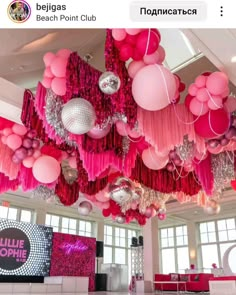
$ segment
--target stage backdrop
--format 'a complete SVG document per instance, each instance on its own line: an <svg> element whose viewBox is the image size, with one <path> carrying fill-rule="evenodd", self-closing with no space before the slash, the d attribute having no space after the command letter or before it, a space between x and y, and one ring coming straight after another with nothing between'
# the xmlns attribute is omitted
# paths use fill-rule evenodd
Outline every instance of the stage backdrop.
<svg viewBox="0 0 236 295"><path fill-rule="evenodd" d="M50 276L82 276L89 277L89 291L94 291L95 287L95 267L96 245L96 238L91 238L73 235L67 234L57 233L53 233L53 240L51 262Z"/></svg>
<svg viewBox="0 0 236 295"><path fill-rule="evenodd" d="M52 239L52 228L26 223L21 223L4 219L0 219L0 275L8 275L31 276L49 276Z"/></svg>

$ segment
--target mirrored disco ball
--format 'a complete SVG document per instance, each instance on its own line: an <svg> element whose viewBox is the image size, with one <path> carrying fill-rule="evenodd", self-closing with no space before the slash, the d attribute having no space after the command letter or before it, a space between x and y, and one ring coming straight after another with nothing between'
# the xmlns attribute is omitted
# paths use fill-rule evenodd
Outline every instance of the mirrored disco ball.
<svg viewBox="0 0 236 295"><path fill-rule="evenodd" d="M116 222L120 224L124 224L125 222L125 218L121 216L117 216L115 219Z"/></svg>
<svg viewBox="0 0 236 295"><path fill-rule="evenodd" d="M102 92L110 95L115 93L119 90L120 86L120 78L117 76L112 72L105 72L100 76L99 81L99 87Z"/></svg>
<svg viewBox="0 0 236 295"><path fill-rule="evenodd" d="M67 102L64 106L62 110L61 116L62 122L65 128L65 129L74 134L82 134L86 133L94 127L96 119L96 116L95 111L93 107L90 103L90 102L82 98L74 98Z"/></svg>

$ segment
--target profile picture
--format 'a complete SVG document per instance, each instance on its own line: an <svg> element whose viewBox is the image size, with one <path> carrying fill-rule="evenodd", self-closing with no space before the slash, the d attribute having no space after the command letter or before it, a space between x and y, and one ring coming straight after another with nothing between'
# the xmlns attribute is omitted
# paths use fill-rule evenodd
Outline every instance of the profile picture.
<svg viewBox="0 0 236 295"><path fill-rule="evenodd" d="M11 2L8 7L8 15L10 19L14 22L18 23L22 23L29 19L31 12L30 5L25 1L19 1L15 0Z"/></svg>

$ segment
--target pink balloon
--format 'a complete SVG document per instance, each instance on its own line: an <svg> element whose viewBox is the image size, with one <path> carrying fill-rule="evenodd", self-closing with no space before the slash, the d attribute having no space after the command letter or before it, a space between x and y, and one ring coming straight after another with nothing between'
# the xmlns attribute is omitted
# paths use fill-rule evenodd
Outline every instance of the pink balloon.
<svg viewBox="0 0 236 295"><path fill-rule="evenodd" d="M222 91L221 97L224 98L228 97L230 93L230 90L228 86L223 93Z"/></svg>
<svg viewBox="0 0 236 295"><path fill-rule="evenodd" d="M143 56L135 47L134 49L133 56L132 57L134 61L138 61L143 60Z"/></svg>
<svg viewBox="0 0 236 295"><path fill-rule="evenodd" d="M122 45L120 49L119 56L121 61L126 61L130 59L133 55L134 50L132 46L133 45L127 44L123 44L125 45Z"/></svg>
<svg viewBox="0 0 236 295"><path fill-rule="evenodd" d="M55 58L56 57L54 53L50 52L48 52L44 55L43 60L46 67L50 66L52 62Z"/></svg>
<svg viewBox="0 0 236 295"><path fill-rule="evenodd" d="M51 78L44 77L42 81L42 85L46 88L51 88L52 80Z"/></svg>
<svg viewBox="0 0 236 295"><path fill-rule="evenodd" d="M34 151L34 150L35 149L31 148L27 150L27 156L31 157L32 155L33 157Z"/></svg>
<svg viewBox="0 0 236 295"><path fill-rule="evenodd" d="M188 89L188 93L192 96L196 96L197 94L198 89L199 89L195 84L191 84Z"/></svg>
<svg viewBox="0 0 236 295"><path fill-rule="evenodd" d="M40 156L34 163L32 172L36 180L42 183L51 183L55 181L56 181L60 174L61 170L60 164L59 163L55 158L48 156Z"/></svg>
<svg viewBox="0 0 236 295"><path fill-rule="evenodd" d="M28 138L24 138L22 142L22 146L28 149L30 149L32 147L33 143L32 139Z"/></svg>
<svg viewBox="0 0 236 295"><path fill-rule="evenodd" d="M135 200L131 202L131 208L132 210L136 210L138 206L138 202Z"/></svg>
<svg viewBox="0 0 236 295"><path fill-rule="evenodd" d="M207 102L210 98L209 94L206 88L201 88L197 90L196 98L201 102Z"/></svg>
<svg viewBox="0 0 236 295"><path fill-rule="evenodd" d="M4 130L2 131L4 136L6 136L6 137L13 133L12 128L4 128L6 129L2 129Z"/></svg>
<svg viewBox="0 0 236 295"><path fill-rule="evenodd" d="M142 61L133 61L129 64L128 68L128 72L129 76L133 79L139 70L142 69L145 65L146 64Z"/></svg>
<svg viewBox="0 0 236 295"><path fill-rule="evenodd" d="M36 159L40 157L41 155L41 151L39 150L35 150L34 154L33 152L33 157Z"/></svg>
<svg viewBox="0 0 236 295"><path fill-rule="evenodd" d="M159 55L158 51L155 52L149 55L145 55L143 58L144 63L147 64L154 64L159 63Z"/></svg>
<svg viewBox="0 0 236 295"><path fill-rule="evenodd" d="M1 137L1 142L6 145L7 143L7 137L3 135Z"/></svg>
<svg viewBox="0 0 236 295"><path fill-rule="evenodd" d="M62 150L61 155L60 161L62 161L68 159L68 155L67 152L63 151Z"/></svg>
<svg viewBox="0 0 236 295"><path fill-rule="evenodd" d="M106 192L102 191L103 192L99 192L99 193L95 195L97 201L102 202L108 202L109 200L109 196Z"/></svg>
<svg viewBox="0 0 236 295"><path fill-rule="evenodd" d="M158 48L160 41L159 35L154 31L156 30L148 29L146 30L141 32L138 37L137 40L136 47L138 51L142 54L142 56L151 54L155 52Z"/></svg>
<svg viewBox="0 0 236 295"><path fill-rule="evenodd" d="M56 54L56 56L62 57L63 58L68 59L72 52L71 50L67 49L60 49Z"/></svg>
<svg viewBox="0 0 236 295"><path fill-rule="evenodd" d="M116 125L117 132L122 136L126 136L128 135L127 124L125 123L121 120L120 120L115 123Z"/></svg>
<svg viewBox="0 0 236 295"><path fill-rule="evenodd" d="M166 214L164 213L158 213L157 218L158 216L158 219L162 221L166 219Z"/></svg>
<svg viewBox="0 0 236 295"><path fill-rule="evenodd" d="M17 150L22 144L22 139L19 135L15 134L11 134L7 137L7 141L6 142L8 147L13 150Z"/></svg>
<svg viewBox="0 0 236 295"><path fill-rule="evenodd" d="M200 102L196 99L198 98L193 98L190 103L190 110L193 115L198 116L202 116L208 112L209 110L207 103Z"/></svg>
<svg viewBox="0 0 236 295"><path fill-rule="evenodd" d="M141 29L125 29L126 33L130 35L136 35L140 33L141 31Z"/></svg>
<svg viewBox="0 0 236 295"><path fill-rule="evenodd" d="M22 163L26 168L32 168L34 164L35 160L35 158L33 157L28 157L24 159Z"/></svg>
<svg viewBox="0 0 236 295"><path fill-rule="evenodd" d="M195 80L195 85L199 88L203 88L207 85L206 84L207 77L203 75L198 76Z"/></svg>
<svg viewBox="0 0 236 295"><path fill-rule="evenodd" d="M35 149L38 149L40 146L40 141L36 139L34 139L32 143L32 147Z"/></svg>
<svg viewBox="0 0 236 295"><path fill-rule="evenodd" d="M59 78L57 77L52 80L51 87L55 94L60 95L58 96L62 96L65 95L66 91L66 79L64 78Z"/></svg>
<svg viewBox="0 0 236 295"><path fill-rule="evenodd" d="M66 75L66 69L68 60L66 58L60 57L56 57L53 61L51 65L51 70L53 74L54 75L59 78L64 78Z"/></svg>
<svg viewBox="0 0 236 295"><path fill-rule="evenodd" d="M129 137L134 138L135 139L140 137L141 136L139 132L134 129L131 129L128 125L127 129Z"/></svg>
<svg viewBox="0 0 236 295"><path fill-rule="evenodd" d="M23 136L24 135L28 132L27 128L25 126L18 124L14 124L12 127L12 131L16 134Z"/></svg>
<svg viewBox="0 0 236 295"><path fill-rule="evenodd" d="M176 85L174 76L169 70L162 66L158 65L149 65L144 67L140 70L138 72L135 76L132 83L132 91L134 99L139 106L146 110L153 111L160 110L164 108L170 104L175 95L176 91Z"/></svg>
<svg viewBox="0 0 236 295"><path fill-rule="evenodd" d="M159 46L157 51L159 55L159 59L158 63L162 64L164 62L166 54L165 51L165 50L161 45Z"/></svg>
<svg viewBox="0 0 236 295"><path fill-rule="evenodd" d="M37 134L36 130L31 130L27 133L27 137L32 139L36 137L37 135Z"/></svg>
<svg viewBox="0 0 236 295"><path fill-rule="evenodd" d="M76 157L69 157L68 160L69 166L74 169L78 168L77 167L77 162Z"/></svg>
<svg viewBox="0 0 236 295"><path fill-rule="evenodd" d="M232 96L229 96L225 103L224 102L224 106L229 113L230 111L230 113L235 111L236 109L236 98Z"/></svg>
<svg viewBox="0 0 236 295"><path fill-rule="evenodd" d="M126 33L125 29L112 29L112 34L113 38L117 41L121 41L125 39L126 35Z"/></svg>
<svg viewBox="0 0 236 295"><path fill-rule="evenodd" d="M54 74L52 72L50 67L46 67L45 71L44 72L44 77L49 78L53 78L54 76Z"/></svg>
<svg viewBox="0 0 236 295"><path fill-rule="evenodd" d="M27 155L27 149L23 147L22 147L18 149L17 149L14 154L18 159L23 160L27 157L28 153Z"/></svg>
<svg viewBox="0 0 236 295"><path fill-rule="evenodd" d="M110 206L110 202L106 202L102 203L102 209L108 209Z"/></svg>
<svg viewBox="0 0 236 295"><path fill-rule="evenodd" d="M222 152L223 151L223 147L220 145L218 145L218 146L214 148L213 146L213 148L209 146L207 146L208 151L212 154L218 154Z"/></svg>
<svg viewBox="0 0 236 295"><path fill-rule="evenodd" d="M210 100L208 101L208 105L209 109L214 110L216 110L223 107L223 105L222 98L219 96L211 96Z"/></svg>
<svg viewBox="0 0 236 295"><path fill-rule="evenodd" d="M105 128L102 129L94 127L86 134L90 137L94 139L100 139L104 137L110 132L111 126L109 123Z"/></svg>
<svg viewBox="0 0 236 295"><path fill-rule="evenodd" d="M167 156L157 156L153 147L151 147L143 151L142 156L143 163L144 163L146 167L153 170L157 170L161 169L165 167L169 160L169 157Z"/></svg>
<svg viewBox="0 0 236 295"><path fill-rule="evenodd" d="M213 72L207 79L206 86L210 92L211 94L216 95L221 95L228 87L228 77L222 72Z"/></svg>

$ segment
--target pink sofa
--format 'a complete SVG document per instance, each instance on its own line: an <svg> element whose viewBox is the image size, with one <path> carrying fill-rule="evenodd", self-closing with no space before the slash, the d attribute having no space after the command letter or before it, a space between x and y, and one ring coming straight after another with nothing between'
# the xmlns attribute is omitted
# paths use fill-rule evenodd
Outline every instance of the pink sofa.
<svg viewBox="0 0 236 295"><path fill-rule="evenodd" d="M155 290L172 291L177 291L178 287L179 291L184 290L185 292L185 288L186 286L186 291L193 292L208 292L209 290L209 280L214 277L213 274L210 274L201 273L197 274L177 274L179 283L173 284L174 283L167 284L169 283L160 284L162 283L155 283ZM155 274L155 281L164 281L168 282L168 281L172 282L176 280L172 280L173 274Z"/></svg>

